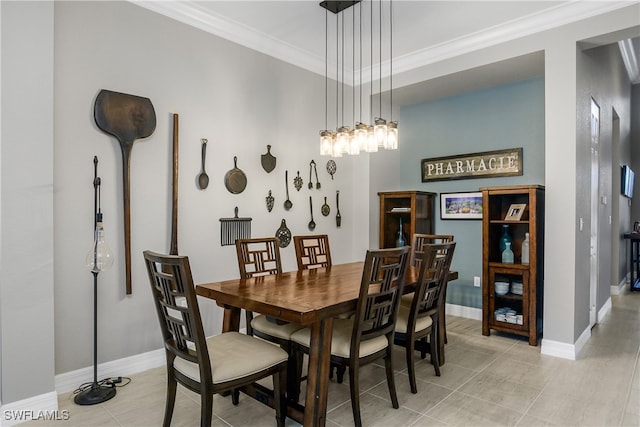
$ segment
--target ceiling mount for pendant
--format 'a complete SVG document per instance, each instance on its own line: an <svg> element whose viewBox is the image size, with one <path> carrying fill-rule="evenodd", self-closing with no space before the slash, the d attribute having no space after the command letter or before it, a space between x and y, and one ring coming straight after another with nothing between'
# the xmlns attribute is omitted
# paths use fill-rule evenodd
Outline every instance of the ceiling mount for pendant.
<svg viewBox="0 0 640 427"><path fill-rule="evenodd" d="M360 2L360 0L355 1L321 1L320 6L336 14Z"/></svg>

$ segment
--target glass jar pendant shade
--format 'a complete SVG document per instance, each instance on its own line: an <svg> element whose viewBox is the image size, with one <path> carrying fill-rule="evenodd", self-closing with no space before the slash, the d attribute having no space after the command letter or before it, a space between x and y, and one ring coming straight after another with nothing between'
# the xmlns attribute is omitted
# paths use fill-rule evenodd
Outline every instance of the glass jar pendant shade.
<svg viewBox="0 0 640 427"><path fill-rule="evenodd" d="M333 132L326 130L320 131L320 145L321 155L331 155L333 151Z"/></svg>
<svg viewBox="0 0 640 427"><path fill-rule="evenodd" d="M385 119L381 118L376 118L374 124L375 122L374 129L374 134L377 145L380 147L386 148L387 144L387 123Z"/></svg>
<svg viewBox="0 0 640 427"><path fill-rule="evenodd" d="M325 9L325 127L320 132L320 154L339 157L345 154L356 155L363 151L369 153L378 151L380 147L387 150L394 150L398 148L399 139L398 132L398 122L393 120L393 0L381 1L375 6L373 2L323 2L319 5ZM363 106L362 52L364 47L369 47L371 63L370 91L368 96L379 98L379 117L374 118L373 110L369 110L369 118L373 123L366 124L362 118ZM328 12L335 14L335 117L336 130L330 130L327 120L330 114L328 91L330 56L329 35ZM350 122L348 117L344 117L345 107L344 103L345 87L345 63L351 67L352 114ZM382 64L388 59L389 65L389 116L383 118L383 92L382 83L383 79ZM345 45L349 36L351 32L351 63L345 60ZM363 15L364 5L369 5L370 25L364 25ZM358 92L360 97L360 119L356 113L356 98ZM373 83L376 79L379 85L377 95L373 90ZM374 67L374 49L378 51L377 59L378 66ZM385 15L382 11L383 4L388 4L389 12ZM349 20L352 24L350 30L344 26ZM379 75L374 77L374 68L379 68ZM343 123L353 123L353 131ZM360 77L357 82L355 76L359 70ZM386 32L389 38L383 41L383 36ZM357 52L359 56L360 64L356 64ZM369 31L368 35L363 34L363 28ZM368 46L362 45L369 38ZM379 7L379 11L374 14L374 9ZM378 18L374 26L374 16ZM388 46L388 58L385 52ZM383 15L387 21L383 23Z"/></svg>

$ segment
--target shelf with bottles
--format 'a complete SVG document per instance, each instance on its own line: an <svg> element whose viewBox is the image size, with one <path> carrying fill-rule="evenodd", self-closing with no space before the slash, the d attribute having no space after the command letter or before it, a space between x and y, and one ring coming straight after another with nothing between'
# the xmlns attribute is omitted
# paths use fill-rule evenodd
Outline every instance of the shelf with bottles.
<svg viewBox="0 0 640 427"><path fill-rule="evenodd" d="M531 241L529 233L529 228L528 224L516 223L492 223L490 226L490 231L488 239L489 249L489 262L492 263L523 265L528 268L530 261L530 245ZM505 242L510 241L510 248L513 253L513 262L503 261L503 253L505 249ZM505 232L507 236L505 239Z"/></svg>
<svg viewBox="0 0 640 427"><path fill-rule="evenodd" d="M436 193L417 191L395 191L391 192L379 192L380 204L379 216L380 225L379 244L381 248L397 247L400 228L400 221L402 222L403 240L402 244L409 245L414 234L419 233L429 234L434 232L435 227L434 208Z"/></svg>

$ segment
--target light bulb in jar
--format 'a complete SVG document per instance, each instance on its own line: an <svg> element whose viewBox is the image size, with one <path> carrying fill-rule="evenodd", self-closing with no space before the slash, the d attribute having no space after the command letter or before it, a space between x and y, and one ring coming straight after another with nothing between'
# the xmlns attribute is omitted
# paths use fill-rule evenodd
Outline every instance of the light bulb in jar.
<svg viewBox="0 0 640 427"><path fill-rule="evenodd" d="M104 238L104 229L101 219L96 223L96 228L94 232L94 241L92 246L88 252L85 261L87 268L92 272L97 273L109 269L113 264L113 255Z"/></svg>

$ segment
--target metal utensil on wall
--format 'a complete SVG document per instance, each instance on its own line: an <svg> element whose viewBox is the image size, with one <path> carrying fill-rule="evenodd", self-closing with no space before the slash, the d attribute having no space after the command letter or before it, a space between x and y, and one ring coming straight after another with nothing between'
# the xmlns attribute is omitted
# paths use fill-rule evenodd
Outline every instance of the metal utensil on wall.
<svg viewBox="0 0 640 427"><path fill-rule="evenodd" d="M247 178L243 171L237 167L237 158L238 157L234 156L234 168L228 171L225 176L224 180L225 186L230 193L234 194L238 194L243 192L246 187L247 183Z"/></svg>
<svg viewBox="0 0 640 427"><path fill-rule="evenodd" d="M234 218L220 218L221 228L221 246L235 245L236 239L243 239L251 237L251 224L252 218L238 218L238 207L235 207L234 212Z"/></svg>
<svg viewBox="0 0 640 427"><path fill-rule="evenodd" d="M309 230L313 231L315 229L316 225L315 221L314 223L313 215L312 198L313 197L309 196L310 205L310 209L311 219L308 225Z"/></svg>
<svg viewBox="0 0 640 427"><path fill-rule="evenodd" d="M292 203L289 198L288 185L288 170L285 170L285 179L286 195L286 199L284 203L284 207L287 211L291 209L293 204Z"/></svg>
<svg viewBox="0 0 640 427"><path fill-rule="evenodd" d="M275 157L270 153L271 145L267 145L267 153L261 155L261 164L264 170L268 173L269 173L275 169L276 165L276 157Z"/></svg>
<svg viewBox="0 0 640 427"><path fill-rule="evenodd" d="M201 142L202 146L201 151L201 161L202 165L201 168L201 172L198 176L198 184L200 189L203 190L207 188L209 181L209 177L206 172L205 169L206 147L208 140L202 137Z"/></svg>
<svg viewBox="0 0 640 427"><path fill-rule="evenodd" d="M336 193L336 206L337 210L336 219L336 226L339 228L341 225L341 216L339 208L339 190L337 190Z"/></svg>
<svg viewBox="0 0 640 427"><path fill-rule="evenodd" d="M330 208L328 204L327 203L327 198L325 195L324 199L324 203L321 208L321 211L322 215L326 217L327 216L330 214Z"/></svg>
<svg viewBox="0 0 640 427"><path fill-rule="evenodd" d="M286 247L290 244L291 238L291 232L287 226L285 219L282 219L280 227L276 230L275 237L278 238L279 246L282 248Z"/></svg>
<svg viewBox="0 0 640 427"><path fill-rule="evenodd" d="M312 177L313 167L313 159L310 163L309 179L308 186L309 189L313 189Z"/></svg>
<svg viewBox="0 0 640 427"><path fill-rule="evenodd" d="M326 167L327 171L331 176L332 181L333 180L333 176L335 173L337 169L337 166L335 161L333 160L329 160L327 163Z"/></svg>
<svg viewBox="0 0 640 427"><path fill-rule="evenodd" d="M270 190L269 189L268 196L266 196L266 203L268 212L271 212L274 206L274 198L272 195L272 191Z"/></svg>
<svg viewBox="0 0 640 427"><path fill-rule="evenodd" d="M297 191L301 191L300 190L303 184L303 181L301 177L300 178L300 173L301 172L297 171L297 175L294 179L294 185Z"/></svg>
<svg viewBox="0 0 640 427"><path fill-rule="evenodd" d="M320 190L319 189L321 188L321 184L319 182L317 171L317 167L315 161L312 160L312 162L316 179L316 189Z"/></svg>

